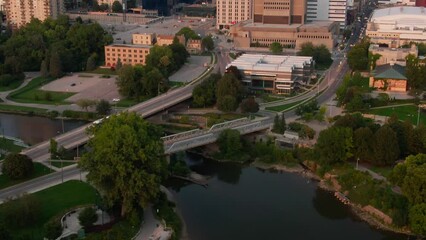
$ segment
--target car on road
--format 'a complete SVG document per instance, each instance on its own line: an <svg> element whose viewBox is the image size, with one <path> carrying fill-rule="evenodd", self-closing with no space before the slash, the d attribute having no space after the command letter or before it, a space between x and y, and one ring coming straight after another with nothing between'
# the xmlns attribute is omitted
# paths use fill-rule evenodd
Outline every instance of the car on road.
<svg viewBox="0 0 426 240"><path fill-rule="evenodd" d="M115 98L111 101L114 102L119 102L121 100L119 98Z"/></svg>
<svg viewBox="0 0 426 240"><path fill-rule="evenodd" d="M77 85L74 83L73 83L69 86L73 86L72 87Z"/></svg>

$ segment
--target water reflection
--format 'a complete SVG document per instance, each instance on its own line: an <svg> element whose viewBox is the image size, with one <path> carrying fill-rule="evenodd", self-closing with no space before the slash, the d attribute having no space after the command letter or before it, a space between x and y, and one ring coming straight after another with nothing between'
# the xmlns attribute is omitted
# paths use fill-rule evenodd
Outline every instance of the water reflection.
<svg viewBox="0 0 426 240"><path fill-rule="evenodd" d="M63 121L63 126L61 120L45 118L43 117L30 116L7 114L0 113L0 124L1 132L8 136L16 137L22 139L26 143L32 145L36 144L43 141L47 140L57 135L62 132L63 129L66 132L76 128L85 124L87 122L81 121Z"/></svg>

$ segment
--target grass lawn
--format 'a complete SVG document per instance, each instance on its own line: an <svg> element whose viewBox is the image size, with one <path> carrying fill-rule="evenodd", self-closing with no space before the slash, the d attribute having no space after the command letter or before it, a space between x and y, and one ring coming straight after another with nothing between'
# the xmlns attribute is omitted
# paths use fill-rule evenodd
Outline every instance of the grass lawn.
<svg viewBox="0 0 426 240"><path fill-rule="evenodd" d="M176 81L169 81L169 86L172 87L180 87L185 85L185 83Z"/></svg>
<svg viewBox="0 0 426 240"><path fill-rule="evenodd" d="M29 177L25 179L19 180L12 180L10 179L5 175L4 174L0 175L0 189L6 188L29 180L35 178L48 174L52 172L52 170L46 167L40 163L35 162L34 165L34 173Z"/></svg>
<svg viewBox="0 0 426 240"><path fill-rule="evenodd" d="M414 124L417 124L418 111L418 107L415 105L408 105L404 106L394 107L390 106L386 108L372 109L368 110L367 113L376 115L385 116L392 116L390 115L396 114L400 120L404 121L407 120ZM426 115L423 111L420 114L420 123L426 125Z"/></svg>
<svg viewBox="0 0 426 240"><path fill-rule="evenodd" d="M53 162L49 161L49 165L50 164L55 167L59 168L69 166L75 164L77 164L77 162L61 161L55 161Z"/></svg>
<svg viewBox="0 0 426 240"><path fill-rule="evenodd" d="M21 81L15 81L10 84L11 85L5 86L0 86L0 92L9 91L17 88L22 84L24 80L19 80Z"/></svg>
<svg viewBox="0 0 426 240"><path fill-rule="evenodd" d="M284 98L282 97L278 97L273 95L267 94L263 94L259 97L265 102L272 102L280 100L284 100Z"/></svg>
<svg viewBox="0 0 426 240"><path fill-rule="evenodd" d="M140 228L139 226L132 226L129 221L124 220L114 224L112 228L106 231L98 233L92 233L88 234L85 238L87 240L111 239L110 236L121 236L120 240L129 240L133 238L138 232ZM110 233L116 233L116 235L112 234Z"/></svg>
<svg viewBox="0 0 426 240"><path fill-rule="evenodd" d="M280 112L284 111L301 103L303 100L302 101L298 101L293 103L286 104L272 107L266 107L266 110L274 111L276 112Z"/></svg>
<svg viewBox="0 0 426 240"><path fill-rule="evenodd" d="M0 138L0 149L2 149L9 152L16 153L20 152L20 151L25 148L14 144L14 142L15 141L4 138Z"/></svg>
<svg viewBox="0 0 426 240"><path fill-rule="evenodd" d="M0 104L0 111L9 112L19 112L26 113L30 112L37 113L45 113L49 110L46 109L29 107L22 106L8 105L4 104Z"/></svg>
<svg viewBox="0 0 426 240"><path fill-rule="evenodd" d="M22 88L16 91L11 93L12 94L8 97L12 100L17 102L28 103L53 104L67 104L64 99L66 99L75 94L76 93L46 91L39 90L40 87L54 80L53 78L38 77L33 79L29 84Z"/></svg>
<svg viewBox="0 0 426 240"><path fill-rule="evenodd" d="M38 192L31 194L40 201L41 204L40 209L41 213L36 224L29 227L11 230L12 234L17 237L27 234L34 237L33 239L43 239L43 225L53 217L66 213L69 210L78 206L96 203L97 195L96 191L89 184L75 180L71 180L59 185L54 186ZM7 207L7 204L13 204L13 202L0 205L0 217L3 209Z"/></svg>
<svg viewBox="0 0 426 240"><path fill-rule="evenodd" d="M371 92L371 88L369 86L369 78L367 77L363 77L361 81L361 89L365 90L369 92Z"/></svg>
<svg viewBox="0 0 426 240"><path fill-rule="evenodd" d="M98 68L92 71L87 71L86 73L102 74L105 75L118 75L118 72L117 71L113 71L109 68Z"/></svg>

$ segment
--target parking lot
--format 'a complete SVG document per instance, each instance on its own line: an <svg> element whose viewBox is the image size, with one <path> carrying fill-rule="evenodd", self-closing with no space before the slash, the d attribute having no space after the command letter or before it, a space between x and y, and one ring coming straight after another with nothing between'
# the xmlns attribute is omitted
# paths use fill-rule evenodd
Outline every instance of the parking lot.
<svg viewBox="0 0 426 240"><path fill-rule="evenodd" d="M67 99L67 101L75 102L80 99L84 99L99 100L104 99L111 102L115 98L120 98L120 94L118 93L118 89L115 83L117 77L113 76L109 78L102 78L102 75L94 74L81 73L79 74L74 74L71 76L66 76L60 79L54 81L42 87L41 86L41 90L61 92L71 92L76 94Z"/></svg>
<svg viewBox="0 0 426 240"><path fill-rule="evenodd" d="M153 24L136 26L135 25L128 25L123 32L114 31L117 33L113 35L114 43L124 43L130 44L132 41L132 34L139 33L139 34L148 33L152 33L168 35L173 35L177 33L181 28L185 27L189 27L193 29L202 36L204 36L206 31L211 28L212 28L215 20L213 19L208 19L204 22L198 19L185 19L169 18L165 18L165 21L159 22ZM117 30L122 28L119 26L114 26L111 25L103 27L110 31L113 26L116 31Z"/></svg>

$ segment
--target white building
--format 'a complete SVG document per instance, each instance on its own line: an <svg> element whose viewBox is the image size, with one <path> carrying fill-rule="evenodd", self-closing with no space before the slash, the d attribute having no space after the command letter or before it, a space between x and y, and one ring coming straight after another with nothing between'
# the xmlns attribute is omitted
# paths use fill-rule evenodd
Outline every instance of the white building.
<svg viewBox="0 0 426 240"><path fill-rule="evenodd" d="M399 47L402 45L412 42L426 42L426 9L423 7L390 7L392 8L377 9L373 14L367 26L366 35L370 38L372 43L382 44L386 44L391 47Z"/></svg>
<svg viewBox="0 0 426 240"><path fill-rule="evenodd" d="M252 18L252 0L217 0L216 4L217 14L216 12L217 18L217 23L216 25L218 29L227 28L239 22L247 20Z"/></svg>
<svg viewBox="0 0 426 240"><path fill-rule="evenodd" d="M416 0L378 0L378 4L385 4L383 5L390 4L396 4L411 6L415 6L416 2Z"/></svg>
<svg viewBox="0 0 426 240"><path fill-rule="evenodd" d="M256 54L244 54L229 64L227 68L234 66L241 72L243 78L242 80L243 84L253 91L262 91L270 93L285 94L290 94L295 89L302 85L306 84L312 76L314 69L314 61L312 57L298 56L268 55Z"/></svg>
<svg viewBox="0 0 426 240"><path fill-rule="evenodd" d="M346 26L347 16L348 0L307 0L307 21L311 22L318 20L327 20L339 22L342 29Z"/></svg>

